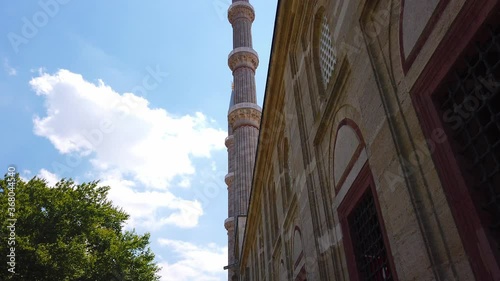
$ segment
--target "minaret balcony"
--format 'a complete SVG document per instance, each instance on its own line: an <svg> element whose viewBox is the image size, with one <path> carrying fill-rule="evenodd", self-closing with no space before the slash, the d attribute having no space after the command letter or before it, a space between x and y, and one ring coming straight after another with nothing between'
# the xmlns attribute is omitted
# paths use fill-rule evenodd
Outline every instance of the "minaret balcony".
<svg viewBox="0 0 500 281"><path fill-rule="evenodd" d="M238 47L233 50L229 55L228 60L228 64L231 70L234 71L241 67L246 67L250 68L255 72L258 66L259 62L258 55L256 51L249 47Z"/></svg>
<svg viewBox="0 0 500 281"><path fill-rule="evenodd" d="M234 217L230 217L228 218L224 221L224 225L226 230L229 231L233 229L234 229Z"/></svg>
<svg viewBox="0 0 500 281"><path fill-rule="evenodd" d="M233 24L236 20L241 19L246 19L250 21L251 22L253 22L255 18L255 14L253 6L250 3L242 1L237 1L239 2L235 2L229 7L228 12L228 19L231 24Z"/></svg>
<svg viewBox="0 0 500 281"><path fill-rule="evenodd" d="M260 128L261 112L261 108L257 104L251 103L238 103L230 108L228 116L228 120L229 124L234 132L238 128L242 126L250 126L254 127L258 129Z"/></svg>
<svg viewBox="0 0 500 281"><path fill-rule="evenodd" d="M231 135L227 137L226 136L225 143L226 148L230 148L230 145L231 147L234 143L234 135Z"/></svg>
<svg viewBox="0 0 500 281"><path fill-rule="evenodd" d="M229 189L229 185L230 187L234 179L234 174L235 173L232 172L228 173L225 177L225 182Z"/></svg>

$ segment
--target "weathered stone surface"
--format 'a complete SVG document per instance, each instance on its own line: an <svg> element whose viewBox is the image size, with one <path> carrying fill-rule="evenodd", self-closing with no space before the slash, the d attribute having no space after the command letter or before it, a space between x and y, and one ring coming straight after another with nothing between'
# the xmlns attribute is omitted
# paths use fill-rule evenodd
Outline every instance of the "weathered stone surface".
<svg viewBox="0 0 500 281"><path fill-rule="evenodd" d="M405 71L403 64L409 49L413 49L438 1L405 1L421 15L404 17L403 41L406 49L401 54L400 27L401 13L412 13L401 9L400 1L387 0L373 1L316 1L282 0L279 4L263 112L255 104L255 89L254 72L259 60L251 47L250 27L254 14L245 1L234 1L229 17L235 33L234 49L228 60L235 79L234 96L235 103L227 118L233 135L227 141L230 162L227 182L231 187L229 216L246 215L245 226L239 225L229 237L229 263L238 262L236 274L243 280L355 280L352 275L351 247L344 236L349 225L345 207L357 200L353 194L360 188L359 182L367 166L371 176L370 188L378 208L377 215L397 280L476 280L469 261L439 175L410 94L412 87L463 6L465 0L451 1L427 35L413 64ZM323 15L327 17L336 54L336 62L328 85L323 85L319 60L318 34Z"/></svg>

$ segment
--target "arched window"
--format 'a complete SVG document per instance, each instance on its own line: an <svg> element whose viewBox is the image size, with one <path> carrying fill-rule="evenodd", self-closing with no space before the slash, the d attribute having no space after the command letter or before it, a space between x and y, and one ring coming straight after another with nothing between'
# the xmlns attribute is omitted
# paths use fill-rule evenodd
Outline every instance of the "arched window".
<svg viewBox="0 0 500 281"><path fill-rule="evenodd" d="M335 138L333 160L333 172L335 189L335 193L338 193L341 188L343 187L346 180L352 169L354 169L354 174L358 174L362 163L366 160L367 156L364 142L358 127L351 119L344 119L339 124Z"/></svg>
<svg viewBox="0 0 500 281"><path fill-rule="evenodd" d="M366 157L362 157L364 151L365 143L358 126L355 122L349 119L345 119L339 123L334 150L335 168L337 190L347 190L338 209L338 213L342 228L344 245L350 277L352 281L369 280L376 280L393 281L398 280L396 274L391 252L379 204L374 180ZM345 183L346 173L354 175L354 181L350 183Z"/></svg>
<svg viewBox="0 0 500 281"><path fill-rule="evenodd" d="M288 273L286 267L285 262L283 258L283 254L282 253L281 258L279 265L279 280L282 281L287 281L288 279Z"/></svg>
<svg viewBox="0 0 500 281"><path fill-rule="evenodd" d="M279 173L280 187L283 205L283 211L285 211L288 207L289 200L291 196L291 182L289 168L289 146L288 139L284 138L279 141L278 148Z"/></svg>
<svg viewBox="0 0 500 281"><path fill-rule="evenodd" d="M276 187L274 183L275 182L271 182L270 187L270 200L269 200L271 207L271 212L272 232L272 240L274 244L274 242L278 235L279 230L279 226L277 212L277 206Z"/></svg>
<svg viewBox="0 0 500 281"><path fill-rule="evenodd" d="M258 250L259 268L259 275L260 279L263 279L266 271L265 261L265 257L264 238L263 234L262 225L259 231L258 240L259 246Z"/></svg>
<svg viewBox="0 0 500 281"><path fill-rule="evenodd" d="M294 279L292 280L299 281L306 281L306 273L304 253L303 251L302 236L299 227L296 226L294 231L292 255L293 259L293 271Z"/></svg>
<svg viewBox="0 0 500 281"><path fill-rule="evenodd" d="M319 27L317 30L316 43L317 45L317 57L319 65L319 69L321 74L321 80L325 89L327 88L335 66L336 62L336 51L334 47L327 17L324 14L320 16L321 20Z"/></svg>
<svg viewBox="0 0 500 281"><path fill-rule="evenodd" d="M294 232L293 249L293 258L294 266L297 266L303 257L303 252L302 239L300 231L298 227L296 227Z"/></svg>

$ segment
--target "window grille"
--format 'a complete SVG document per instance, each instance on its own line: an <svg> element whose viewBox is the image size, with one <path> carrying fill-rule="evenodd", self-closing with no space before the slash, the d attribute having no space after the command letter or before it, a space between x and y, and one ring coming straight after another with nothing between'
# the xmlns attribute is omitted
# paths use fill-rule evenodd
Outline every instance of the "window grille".
<svg viewBox="0 0 500 281"><path fill-rule="evenodd" d="M473 200L481 217L481 221L499 248L500 242L500 94L500 27L486 27L481 41L476 43L469 51L469 56L462 59L453 73L449 75L448 79L439 96L436 97L436 104L441 111L442 118L455 154L460 163L461 169Z"/></svg>
<svg viewBox="0 0 500 281"><path fill-rule="evenodd" d="M323 16L321 24L319 51L319 60L322 78L323 83L326 88L333 72L336 61L336 53L332 43L331 33L328 25L328 21L326 17L327 16Z"/></svg>
<svg viewBox="0 0 500 281"><path fill-rule="evenodd" d="M365 281L385 281L394 280L392 276L379 220L373 196L370 190L365 193L349 217L349 227L353 245L357 268L360 280Z"/></svg>

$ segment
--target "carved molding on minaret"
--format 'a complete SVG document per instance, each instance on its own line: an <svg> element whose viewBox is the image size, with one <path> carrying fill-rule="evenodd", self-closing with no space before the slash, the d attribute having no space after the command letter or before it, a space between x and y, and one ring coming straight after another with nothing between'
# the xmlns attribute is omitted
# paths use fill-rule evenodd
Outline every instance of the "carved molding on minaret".
<svg viewBox="0 0 500 281"><path fill-rule="evenodd" d="M240 18L244 18L250 20L250 22L253 22L255 18L255 14L253 6L247 2L241 1L233 3L229 8L228 13L228 18L230 23L233 24L236 19Z"/></svg>
<svg viewBox="0 0 500 281"><path fill-rule="evenodd" d="M225 146L228 148L230 148L230 146L234 145L234 135L229 135L231 136L226 137L225 142Z"/></svg>
<svg viewBox="0 0 500 281"><path fill-rule="evenodd" d="M224 222L225 229L229 232L230 230L234 229L234 217L231 217L227 218Z"/></svg>
<svg viewBox="0 0 500 281"><path fill-rule="evenodd" d="M234 49L229 55L228 62L229 68L233 71L241 67L246 67L250 68L254 71L257 69L259 62L258 54L251 48L247 47L240 47Z"/></svg>
<svg viewBox="0 0 500 281"><path fill-rule="evenodd" d="M225 182L228 187L229 188L233 182L234 178L234 174L235 173L232 172L228 173L225 177Z"/></svg>
<svg viewBox="0 0 500 281"><path fill-rule="evenodd" d="M261 108L257 105L253 103L240 103L231 107L228 116L228 121L230 125L233 129L233 131L242 126L252 126L258 129L260 128L261 112Z"/></svg>

